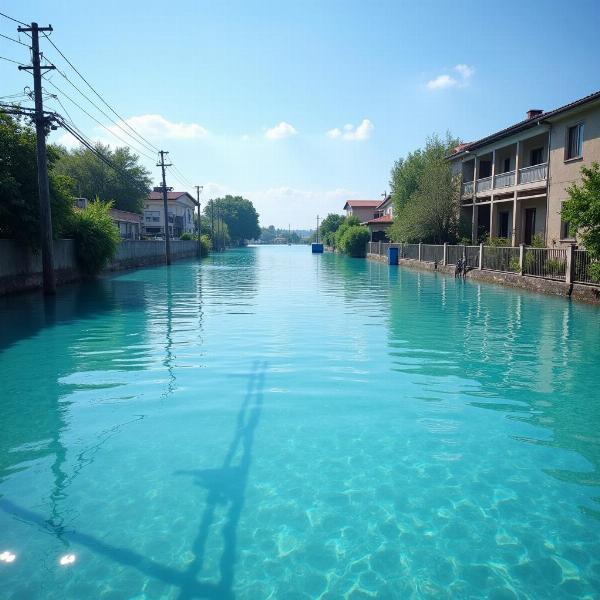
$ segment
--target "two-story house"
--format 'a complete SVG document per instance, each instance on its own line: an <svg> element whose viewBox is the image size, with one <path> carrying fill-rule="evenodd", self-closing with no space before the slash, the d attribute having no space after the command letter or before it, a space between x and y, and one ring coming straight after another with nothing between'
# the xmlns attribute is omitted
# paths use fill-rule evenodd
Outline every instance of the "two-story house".
<svg viewBox="0 0 600 600"><path fill-rule="evenodd" d="M600 161L600 91L551 111L529 110L526 119L477 141L459 145L448 159L455 173L461 177L461 221L470 223L471 235L474 242L490 236L508 238L513 245L530 244L536 235L540 236L548 246L574 243L573 233L560 216L562 204L567 198L567 188L572 184L581 182L580 166Z"/></svg>
<svg viewBox="0 0 600 600"><path fill-rule="evenodd" d="M380 241L385 242L389 241L387 232L393 221L393 209L392 200L390 195L386 195L384 200L348 200L344 206L347 216L356 216L362 224L367 226L371 234L371 241L375 242Z"/></svg>
<svg viewBox="0 0 600 600"><path fill-rule="evenodd" d="M176 238L180 237L185 233L194 233L195 229L194 218L194 212L197 202L188 192L182 192L168 191L168 209L169 231L171 237ZM164 235L165 231L164 226L164 212L163 197L161 188L154 188L145 203L143 219L144 231L146 236Z"/></svg>

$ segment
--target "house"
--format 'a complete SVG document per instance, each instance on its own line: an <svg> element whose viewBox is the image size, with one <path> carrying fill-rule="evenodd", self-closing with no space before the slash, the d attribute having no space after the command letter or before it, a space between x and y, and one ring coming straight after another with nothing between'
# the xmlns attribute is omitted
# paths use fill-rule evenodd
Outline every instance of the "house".
<svg viewBox="0 0 600 600"><path fill-rule="evenodd" d="M393 222L393 207L391 195L387 195L384 200L379 203L372 218L363 223L368 227L371 234L371 241L376 242L380 241L385 242L389 242L388 231Z"/></svg>
<svg viewBox="0 0 600 600"><path fill-rule="evenodd" d="M141 238L142 226L142 215L132 212L115 209L110 209L109 213L113 222L119 230L120 235L122 239L138 240Z"/></svg>
<svg viewBox="0 0 600 600"><path fill-rule="evenodd" d="M562 220L560 214L562 205L568 196L567 190L570 185L581 182L580 168L600 159L600 91L548 112L536 109L529 110L524 120L474 142L462 144L448 157L454 172L461 177L460 213L462 221L470 224L471 236L474 242L490 236L508 238L512 245L531 244L535 236L542 237L547 246L573 244L575 240L569 224Z"/></svg>
<svg viewBox="0 0 600 600"><path fill-rule="evenodd" d="M142 214L116 209L110 209L109 214L114 224L118 229L122 239L140 240L142 231ZM83 210L88 207L89 201L87 198L74 198L75 208Z"/></svg>
<svg viewBox="0 0 600 600"><path fill-rule="evenodd" d="M181 192L167 191L169 226L170 237L178 238L185 233L195 233L194 212L198 202L187 192ZM148 236L164 235L164 213L163 196L161 188L155 188L150 194L144 205L143 226L144 234Z"/></svg>
<svg viewBox="0 0 600 600"><path fill-rule="evenodd" d="M367 226L371 234L371 241L379 241L388 242L387 232L393 221L393 209L392 200L390 195L386 195L385 200L349 200L345 203L344 208L347 216L355 216L360 220L361 224Z"/></svg>
<svg viewBox="0 0 600 600"><path fill-rule="evenodd" d="M369 220L373 218L378 207L381 203L381 200L348 200L342 209L346 211L346 216L354 216L358 218L361 223Z"/></svg>

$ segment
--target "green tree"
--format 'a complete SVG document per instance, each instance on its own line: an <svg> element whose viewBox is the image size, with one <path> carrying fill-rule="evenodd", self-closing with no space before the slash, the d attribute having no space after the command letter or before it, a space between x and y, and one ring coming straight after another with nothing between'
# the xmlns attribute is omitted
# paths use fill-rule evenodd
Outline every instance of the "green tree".
<svg viewBox="0 0 600 600"><path fill-rule="evenodd" d="M425 148L413 153L404 161L397 161L392 170L392 194L394 205L394 222L390 229L389 235L393 241L442 243L455 241L459 233L459 180L452 173L450 166L445 158L458 141L449 135L443 140L435 135L427 139Z"/></svg>
<svg viewBox="0 0 600 600"><path fill-rule="evenodd" d="M36 145L35 131L23 121L0 112L0 237L14 239L33 248L39 248L41 237L39 219L39 200L37 178ZM53 168L59 157L58 149L48 146L48 154L50 198L54 238L62 236L69 224L73 211L73 200L71 192L72 181L67 177L61 175Z"/></svg>
<svg viewBox="0 0 600 600"><path fill-rule="evenodd" d="M596 161L589 167L581 167L582 181L581 185L574 184L567 189L568 199L564 202L561 212L561 218L577 231L578 235L593 259L600 260L600 165ZM590 273L596 281L600 281L600 262L594 262L590 267Z"/></svg>
<svg viewBox="0 0 600 600"><path fill-rule="evenodd" d="M209 201L204 209L204 214L206 219L216 218L218 214L222 220L227 224L230 237L232 243L239 246L245 244L248 240L260 238L261 232L258 215L251 201L247 200L240 196L234 196L228 195L222 198L217 198Z"/></svg>
<svg viewBox="0 0 600 600"><path fill-rule="evenodd" d="M339 246L342 251L349 256L358 258L361 257L365 257L367 244L370 239L370 233L367 227L359 225L351 225L345 229L339 241Z"/></svg>
<svg viewBox="0 0 600 600"><path fill-rule="evenodd" d="M334 238L334 243L335 247L343 251L342 243L342 239L346 231L351 227L360 225L360 222L358 218L352 215L345 217L337 229Z"/></svg>
<svg viewBox="0 0 600 600"><path fill-rule="evenodd" d="M345 217L342 215L330 213L323 220L320 226L319 231L320 237L323 243L324 243L328 246L335 247L335 235L338 229L343 222Z"/></svg>
<svg viewBox="0 0 600 600"><path fill-rule="evenodd" d="M83 147L69 151L62 148L55 169L56 173L68 176L74 181L74 191L79 197L98 198L103 201L112 201L116 209L140 213L150 190L151 181L150 172L139 164L139 157L126 147L111 150L110 146L97 143L95 148L117 166L121 172L127 173L128 177L124 176L100 160L90 150Z"/></svg>

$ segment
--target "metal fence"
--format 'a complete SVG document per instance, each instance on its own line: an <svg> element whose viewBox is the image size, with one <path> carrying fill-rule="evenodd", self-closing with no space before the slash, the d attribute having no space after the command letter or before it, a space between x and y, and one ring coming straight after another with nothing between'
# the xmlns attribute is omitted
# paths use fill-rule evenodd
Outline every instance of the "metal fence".
<svg viewBox="0 0 600 600"><path fill-rule="evenodd" d="M566 275L567 257L565 249L529 248L524 249L523 265L522 270L523 274L532 276L565 281Z"/></svg>
<svg viewBox="0 0 600 600"><path fill-rule="evenodd" d="M521 249L517 247L505 247L465 245L447 245L445 265L455 265L463 256L471 269L491 270L508 273L521 273L526 276L593 285L600 285L599 281L593 279L590 273L590 265L595 262L585 250L580 250L561 248L538 248L524 247L521 261ZM397 244L374 242L368 242L368 253L387 257L389 247L397 247L399 258L444 264L444 245L420 244ZM569 255L572 251L570 272L568 274ZM483 258L481 268L479 264L480 255Z"/></svg>
<svg viewBox="0 0 600 600"><path fill-rule="evenodd" d="M520 273L520 249L517 247L499 247L485 246L484 248L482 269L506 272Z"/></svg>

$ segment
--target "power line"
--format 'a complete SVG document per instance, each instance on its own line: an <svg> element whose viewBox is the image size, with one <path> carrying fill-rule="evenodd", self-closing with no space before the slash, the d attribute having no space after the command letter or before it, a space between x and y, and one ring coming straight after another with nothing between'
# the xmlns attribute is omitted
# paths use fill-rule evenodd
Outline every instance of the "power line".
<svg viewBox="0 0 600 600"><path fill-rule="evenodd" d="M12 21L24 26L28 26L28 24L23 22L4 13L0 12L0 16L2 16Z"/></svg>
<svg viewBox="0 0 600 600"><path fill-rule="evenodd" d="M54 43L47 35L46 38L50 43L61 56L78 75L110 111L118 118L137 136L142 140L151 146L154 150L158 151L158 148L138 132L120 115L112 108L87 80L72 63Z"/></svg>
<svg viewBox="0 0 600 600"><path fill-rule="evenodd" d="M26 47L29 48L31 47L29 45L24 43L19 40L3 34L1 33L0 32L0 37L2 37L8 40L9 40Z"/></svg>
<svg viewBox="0 0 600 600"><path fill-rule="evenodd" d="M122 138L96 118L78 103L74 100L62 90L55 85L51 80L47 79L46 81L72 103L89 117L111 134L125 144L126 146L131 147L129 142ZM136 148L131 148L146 158L150 160L154 160L153 156L148 155Z"/></svg>
<svg viewBox="0 0 600 600"><path fill-rule="evenodd" d="M48 58L44 57L49 64L55 67L56 71L84 98L93 106L112 123L122 131L126 135L130 137L136 144L140 144L144 148L152 153L153 148L140 142L104 111L74 84L64 72L51 62ZM47 80L50 84L54 85L49 78ZM139 151L136 147L136 151L143 153L143 151ZM130 142L123 142L125 143L130 144Z"/></svg>
<svg viewBox="0 0 600 600"><path fill-rule="evenodd" d="M24 63L23 63L16 61L15 60L0 56L0 59L3 60L16 64L20 66L25 66Z"/></svg>

